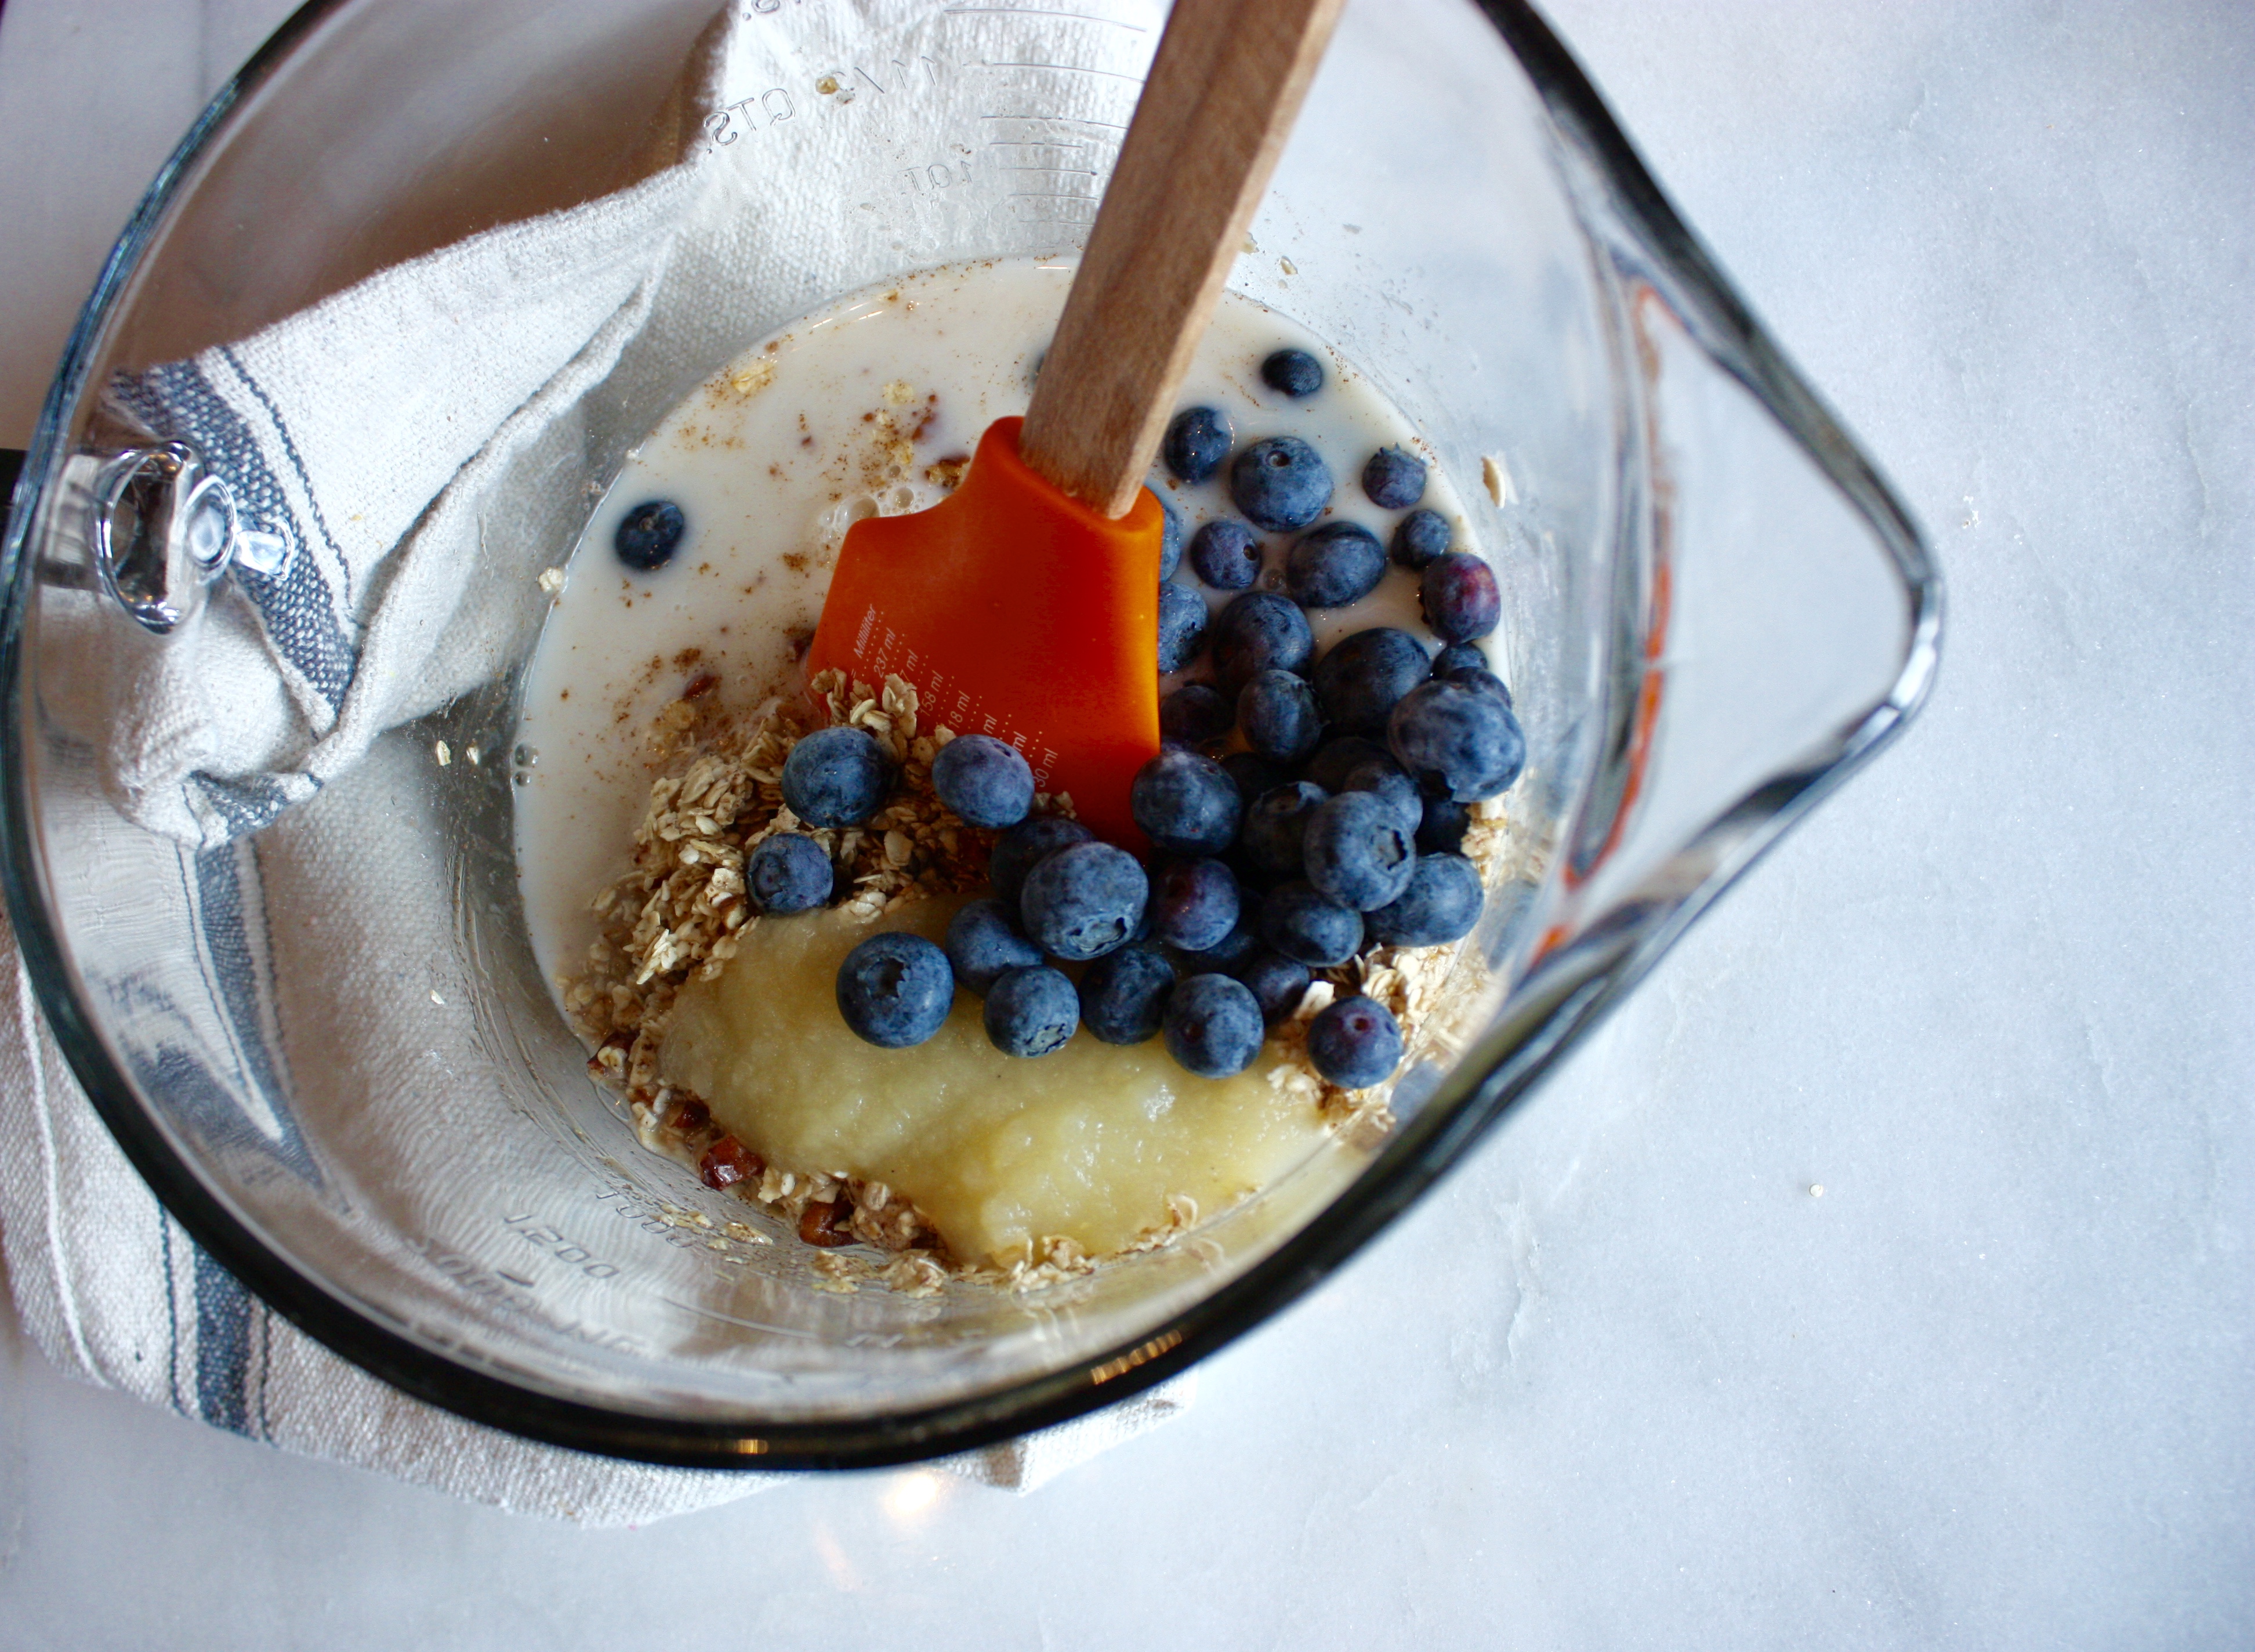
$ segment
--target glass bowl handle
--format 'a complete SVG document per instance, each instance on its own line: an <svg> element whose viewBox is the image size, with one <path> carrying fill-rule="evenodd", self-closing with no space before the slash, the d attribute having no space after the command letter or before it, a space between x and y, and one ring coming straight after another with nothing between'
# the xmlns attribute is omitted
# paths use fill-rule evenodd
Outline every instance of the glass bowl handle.
<svg viewBox="0 0 2255 1652"><path fill-rule="evenodd" d="M212 586L235 563L262 574L279 572L290 548L279 536L244 527L232 487L197 451L177 440L77 455L70 463L72 490L85 499L87 550L102 587L136 623L157 636L172 634L201 611Z"/></svg>

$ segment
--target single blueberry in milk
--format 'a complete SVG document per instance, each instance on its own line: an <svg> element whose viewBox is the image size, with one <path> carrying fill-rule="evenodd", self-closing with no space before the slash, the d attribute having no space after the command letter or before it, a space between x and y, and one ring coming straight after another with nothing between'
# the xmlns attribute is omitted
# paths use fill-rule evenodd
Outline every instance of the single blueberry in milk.
<svg viewBox="0 0 2255 1652"><path fill-rule="evenodd" d="M1189 553L1195 573L1205 584L1218 590L1240 591L1251 587L1261 572L1262 554L1259 539L1245 524L1224 518L1205 524L1192 538Z"/></svg>
<svg viewBox="0 0 2255 1652"><path fill-rule="evenodd" d="M1423 497L1426 484L1427 465L1397 446L1380 449L1366 461L1362 478L1365 493L1371 502L1385 509L1405 509L1417 504Z"/></svg>
<svg viewBox="0 0 2255 1652"><path fill-rule="evenodd" d="M1448 520L1431 509L1420 509L1410 511L1396 524L1390 543L1391 559L1399 566L1418 572L1450 549L1452 535Z"/></svg>
<svg viewBox="0 0 2255 1652"><path fill-rule="evenodd" d="M1329 467L1313 446L1297 437L1283 436L1260 440L1242 450L1230 464L1231 495L1240 512L1256 526L1269 531L1291 531L1312 524L1331 502L1334 485Z"/></svg>
<svg viewBox="0 0 2255 1652"><path fill-rule="evenodd" d="M1204 405L1184 408L1170 421L1162 443L1161 455L1169 470L1182 482L1194 485L1209 480L1219 469L1234 440L1230 417L1220 409Z"/></svg>
<svg viewBox="0 0 2255 1652"><path fill-rule="evenodd" d="M1387 569L1386 555L1375 536L1360 524L1334 520L1310 530L1292 545L1285 561L1285 587L1289 595L1303 608L1324 609L1349 607L1374 590Z"/></svg>
<svg viewBox="0 0 2255 1652"><path fill-rule="evenodd" d="M687 527L685 514L678 505L669 501L657 500L636 504L620 522L614 536L614 549L619 560L636 571L650 572L664 566L678 552Z"/></svg>
<svg viewBox="0 0 2255 1652"><path fill-rule="evenodd" d="M1322 387L1324 376L1321 363L1310 352L1288 347L1271 353L1262 361L1260 376L1271 389L1298 400L1313 397Z"/></svg>

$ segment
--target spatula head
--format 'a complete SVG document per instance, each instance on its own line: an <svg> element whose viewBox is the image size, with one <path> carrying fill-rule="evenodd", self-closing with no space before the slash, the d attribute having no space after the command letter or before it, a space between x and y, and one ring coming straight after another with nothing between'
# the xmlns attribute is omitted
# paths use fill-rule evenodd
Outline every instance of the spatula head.
<svg viewBox="0 0 2255 1652"><path fill-rule="evenodd" d="M990 735L1017 747L1033 769L1037 791L1070 793L1078 817L1099 835L1132 846L1141 841L1128 805L1134 773L1157 751L1157 598L1163 513L1148 489L1115 521L1064 494L1026 466L1018 451L1019 418L1005 418L987 429L957 491L931 509L914 515L863 519L847 531L805 665L811 674L834 667L873 685L896 673L919 691L921 726Z"/></svg>

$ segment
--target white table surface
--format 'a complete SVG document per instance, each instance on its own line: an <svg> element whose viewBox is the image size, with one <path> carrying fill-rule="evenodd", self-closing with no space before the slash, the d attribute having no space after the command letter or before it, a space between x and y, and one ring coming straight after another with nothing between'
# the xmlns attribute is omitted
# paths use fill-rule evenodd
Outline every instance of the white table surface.
<svg viewBox="0 0 2255 1652"><path fill-rule="evenodd" d="M1711 914L1603 1033L1454 1178L1309 1301L1206 1365L1190 1414L1022 1499L912 1473L818 1479L638 1531L587 1532L463 1505L362 1473L298 1459L60 1379L11 1325L0 1333L0 1647L912 1644L925 1648L1225 1646L2216 1648L2255 1643L2254 880L2249 875L2255 585L2255 8L2075 0L1556 0L1550 11L1676 200L1928 526L1951 588L1943 674L1923 719ZM0 46L0 443L22 445L70 318L140 188L206 94L287 9L275 0L7 0Z"/></svg>

